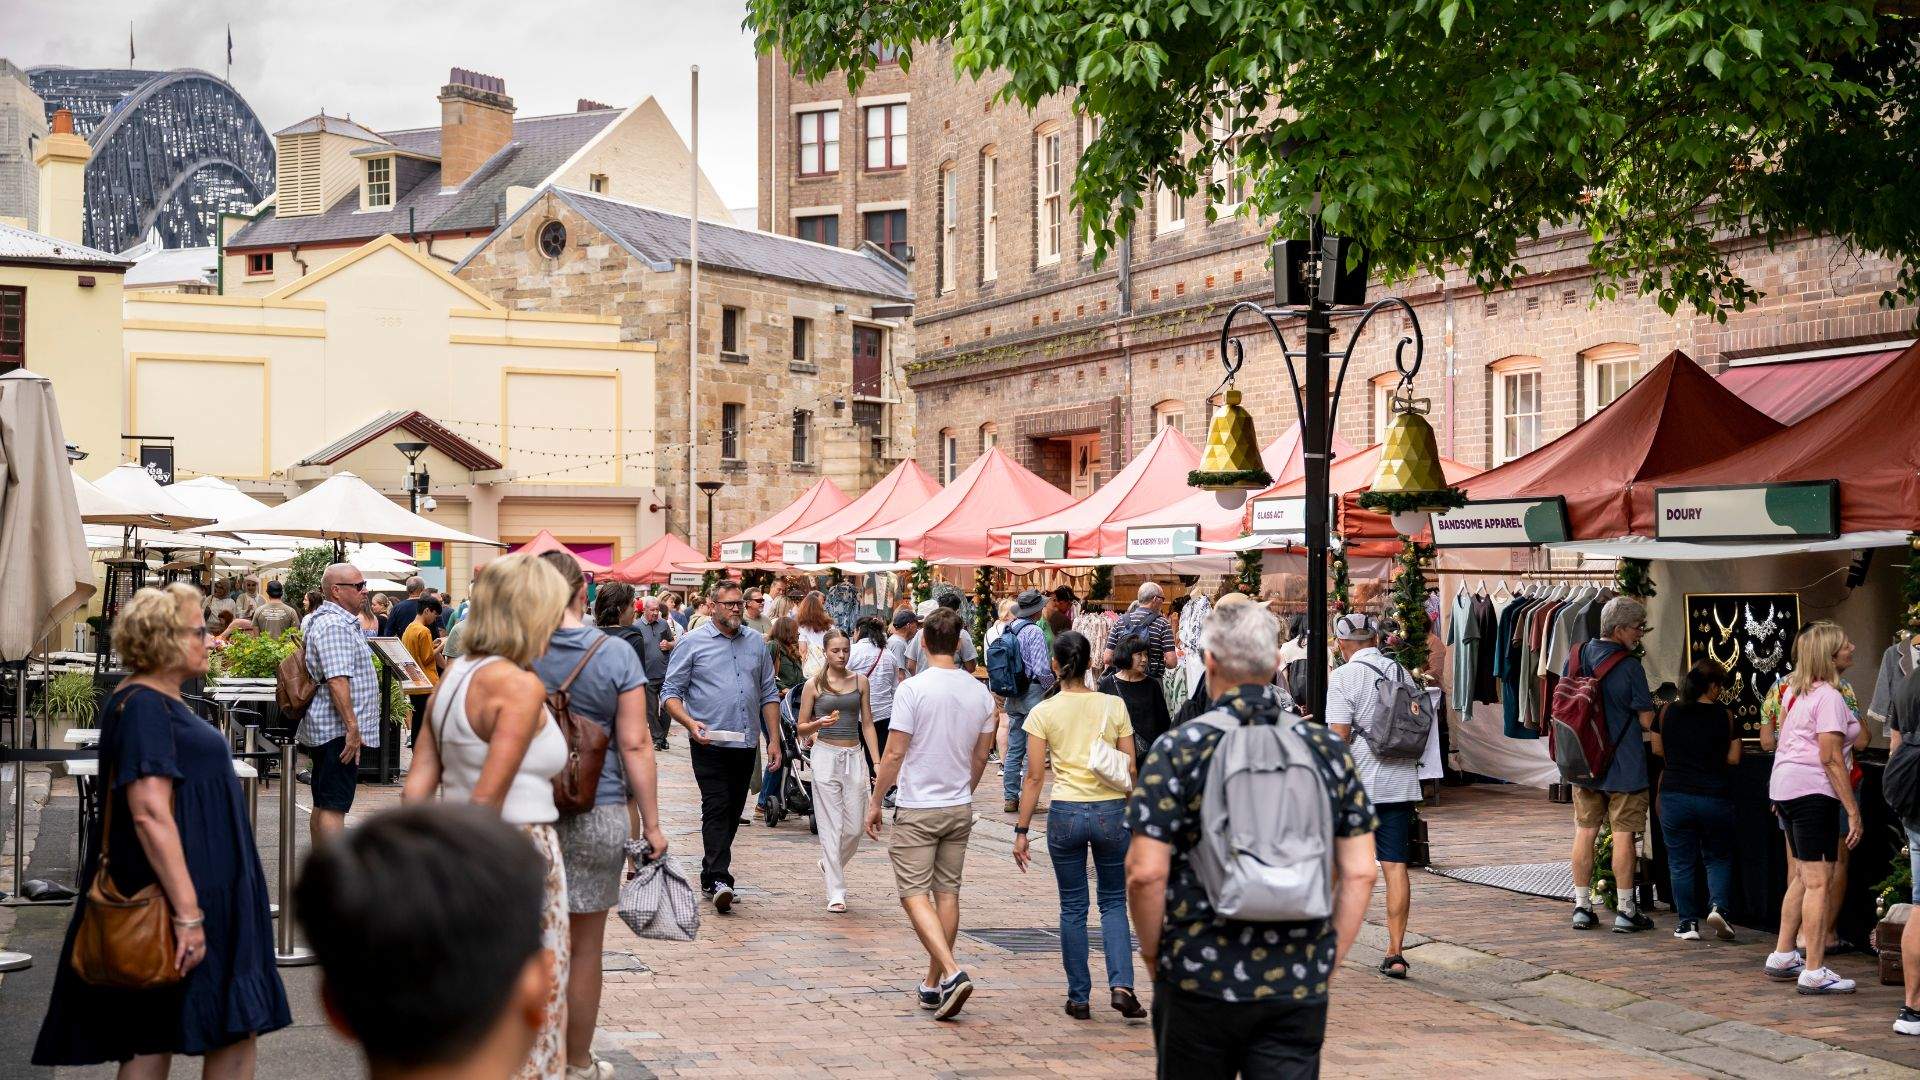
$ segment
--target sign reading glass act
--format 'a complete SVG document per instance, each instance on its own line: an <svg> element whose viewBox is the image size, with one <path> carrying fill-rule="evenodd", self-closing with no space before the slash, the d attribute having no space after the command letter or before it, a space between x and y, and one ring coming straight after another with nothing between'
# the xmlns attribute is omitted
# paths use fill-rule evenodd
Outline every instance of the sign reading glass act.
<svg viewBox="0 0 1920 1080"><path fill-rule="evenodd" d="M754 559L755 551L755 542L750 540L726 542L721 544L719 561L727 563L741 563L750 562Z"/></svg>
<svg viewBox="0 0 1920 1080"><path fill-rule="evenodd" d="M676 586L699 586L702 582L703 576L699 574L685 573L671 573L669 577L669 585Z"/></svg>
<svg viewBox="0 0 1920 1080"><path fill-rule="evenodd" d="M1067 532L1038 532L1034 533L1015 533L1011 535L1009 558L1014 561L1043 561L1064 559L1066 551Z"/></svg>
<svg viewBox="0 0 1920 1080"><path fill-rule="evenodd" d="M1557 496L1541 499L1470 502L1464 506L1433 515L1433 542L1439 547L1502 547L1531 546L1561 542L1569 539L1565 498Z"/></svg>
<svg viewBox="0 0 1920 1080"><path fill-rule="evenodd" d="M782 547L782 561L789 565L810 565L818 563L819 543L803 542L783 542Z"/></svg>
<svg viewBox="0 0 1920 1080"><path fill-rule="evenodd" d="M897 560L898 540L889 538L855 538L854 561L864 563L889 563Z"/></svg>
<svg viewBox="0 0 1920 1080"><path fill-rule="evenodd" d="M1132 559L1160 559L1198 555L1197 542L1200 530L1198 525L1175 525L1177 526L1136 527L1127 529L1126 556Z"/></svg>
<svg viewBox="0 0 1920 1080"><path fill-rule="evenodd" d="M1272 498L1253 500L1251 515L1251 531L1257 535L1303 533L1306 527L1306 499L1301 498Z"/></svg>
<svg viewBox="0 0 1920 1080"><path fill-rule="evenodd" d="M1657 489L1655 493L1656 539L1702 541L1788 539L1830 539L1840 536L1840 503L1837 479L1791 483Z"/></svg>

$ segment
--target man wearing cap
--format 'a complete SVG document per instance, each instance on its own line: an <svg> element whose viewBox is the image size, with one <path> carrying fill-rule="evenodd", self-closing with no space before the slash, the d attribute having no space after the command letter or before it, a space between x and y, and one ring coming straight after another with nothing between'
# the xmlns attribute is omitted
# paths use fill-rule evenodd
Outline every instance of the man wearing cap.
<svg viewBox="0 0 1920 1080"><path fill-rule="evenodd" d="M1006 632L1015 635L1020 647L1023 666L1030 684L1027 694L1005 699L1003 706L1008 718L1008 738L1003 770L1003 812L1011 814L1019 812L1020 791L1025 772L1027 740L1024 724L1026 717L1057 679L1052 667L1046 635L1035 621L1048 603L1047 595L1029 587L1016 597L1014 617Z"/></svg>
<svg viewBox="0 0 1920 1080"><path fill-rule="evenodd" d="M1375 836L1376 857L1385 883L1388 944L1380 971L1392 978L1406 978L1408 966L1402 952L1410 912L1409 847L1414 811L1421 798L1417 761L1385 761L1376 757L1366 736L1355 732L1356 722L1372 722L1382 707L1379 687L1383 680L1415 682L1402 666L1379 650L1380 627L1370 615L1354 613L1341 616L1334 622L1335 643L1343 661L1329 676L1326 712L1327 726L1348 745L1359 777L1379 819Z"/></svg>
<svg viewBox="0 0 1920 1080"><path fill-rule="evenodd" d="M1590 675L1618 653L1627 654L1609 670L1599 684L1604 719L1614 751L1607 771L1598 783L1573 785L1576 829L1571 860L1575 897L1574 929L1588 929L1598 925L1590 900L1597 834L1601 825L1610 822L1613 836L1612 861L1617 889L1617 910L1611 929L1618 934L1652 929L1654 920L1638 909L1634 888L1637 861L1635 839L1647 829L1649 807L1649 775L1644 733L1652 728L1654 704L1641 660L1632 654L1646 631L1646 607L1630 597L1618 596L1607 602L1601 613L1600 638L1586 642L1568 667Z"/></svg>
<svg viewBox="0 0 1920 1080"><path fill-rule="evenodd" d="M961 595L957 591L944 593L937 598L923 603L917 612L922 622L922 629L913 638L906 651L907 667L915 673L926 670L929 666L927 652L924 640L924 620L935 610L943 608L959 613L962 605ZM971 633L964 627L956 654L956 662L962 670L972 674L976 669L978 658L977 649L973 642Z"/></svg>

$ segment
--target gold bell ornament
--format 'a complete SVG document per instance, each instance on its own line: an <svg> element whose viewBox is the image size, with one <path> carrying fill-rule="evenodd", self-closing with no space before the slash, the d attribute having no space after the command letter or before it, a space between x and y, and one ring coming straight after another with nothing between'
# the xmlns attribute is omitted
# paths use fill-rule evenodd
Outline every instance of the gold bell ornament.
<svg viewBox="0 0 1920 1080"><path fill-rule="evenodd" d="M1188 477L1189 486L1224 493L1239 493L1243 500L1246 492L1264 489L1272 484L1272 478L1264 467L1251 415L1241 404L1242 396L1238 389L1228 388L1211 418L1206 444L1200 464Z"/></svg>
<svg viewBox="0 0 1920 1080"><path fill-rule="evenodd" d="M1391 416L1383 439L1378 467L1363 506L1373 503L1390 510L1396 530L1411 537L1425 529L1428 515L1461 505L1462 495L1446 481L1435 433L1425 414L1431 409L1428 399L1414 398L1410 385L1403 382L1389 398Z"/></svg>

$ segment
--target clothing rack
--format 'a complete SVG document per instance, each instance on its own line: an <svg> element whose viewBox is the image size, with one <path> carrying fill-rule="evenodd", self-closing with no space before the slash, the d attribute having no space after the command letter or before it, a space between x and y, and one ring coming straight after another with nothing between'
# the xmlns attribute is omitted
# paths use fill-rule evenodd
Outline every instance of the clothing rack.
<svg viewBox="0 0 1920 1080"><path fill-rule="evenodd" d="M1616 571L1597 569L1554 570L1494 571L1468 569L1431 569L1424 572L1430 575L1532 580L1613 580L1616 576Z"/></svg>

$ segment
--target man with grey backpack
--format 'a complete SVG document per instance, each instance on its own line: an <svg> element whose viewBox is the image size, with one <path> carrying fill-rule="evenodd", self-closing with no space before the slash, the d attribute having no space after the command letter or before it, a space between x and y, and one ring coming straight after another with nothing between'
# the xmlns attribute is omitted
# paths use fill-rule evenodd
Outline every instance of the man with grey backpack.
<svg viewBox="0 0 1920 1080"><path fill-rule="evenodd" d="M1209 687L1227 688L1208 712L1158 737L1146 758L1127 812L1132 838L1126 865L1129 907L1142 958L1155 973L1152 1014L1159 1078L1317 1078L1331 979L1358 931L1375 877L1373 844L1374 814L1349 752L1327 729L1284 707L1271 682L1277 661L1278 623L1264 607L1243 603L1214 609L1199 640Z"/></svg>
<svg viewBox="0 0 1920 1080"><path fill-rule="evenodd" d="M1378 650L1379 628L1373 617L1358 613L1341 616L1334 625L1336 647L1344 661L1328 678L1327 725L1346 743L1378 819L1374 846L1385 884L1388 946L1379 971L1392 978L1406 979L1409 965L1401 953L1410 913L1409 847L1415 809L1421 798L1418 767L1432 729L1433 711L1425 689L1398 663Z"/></svg>

